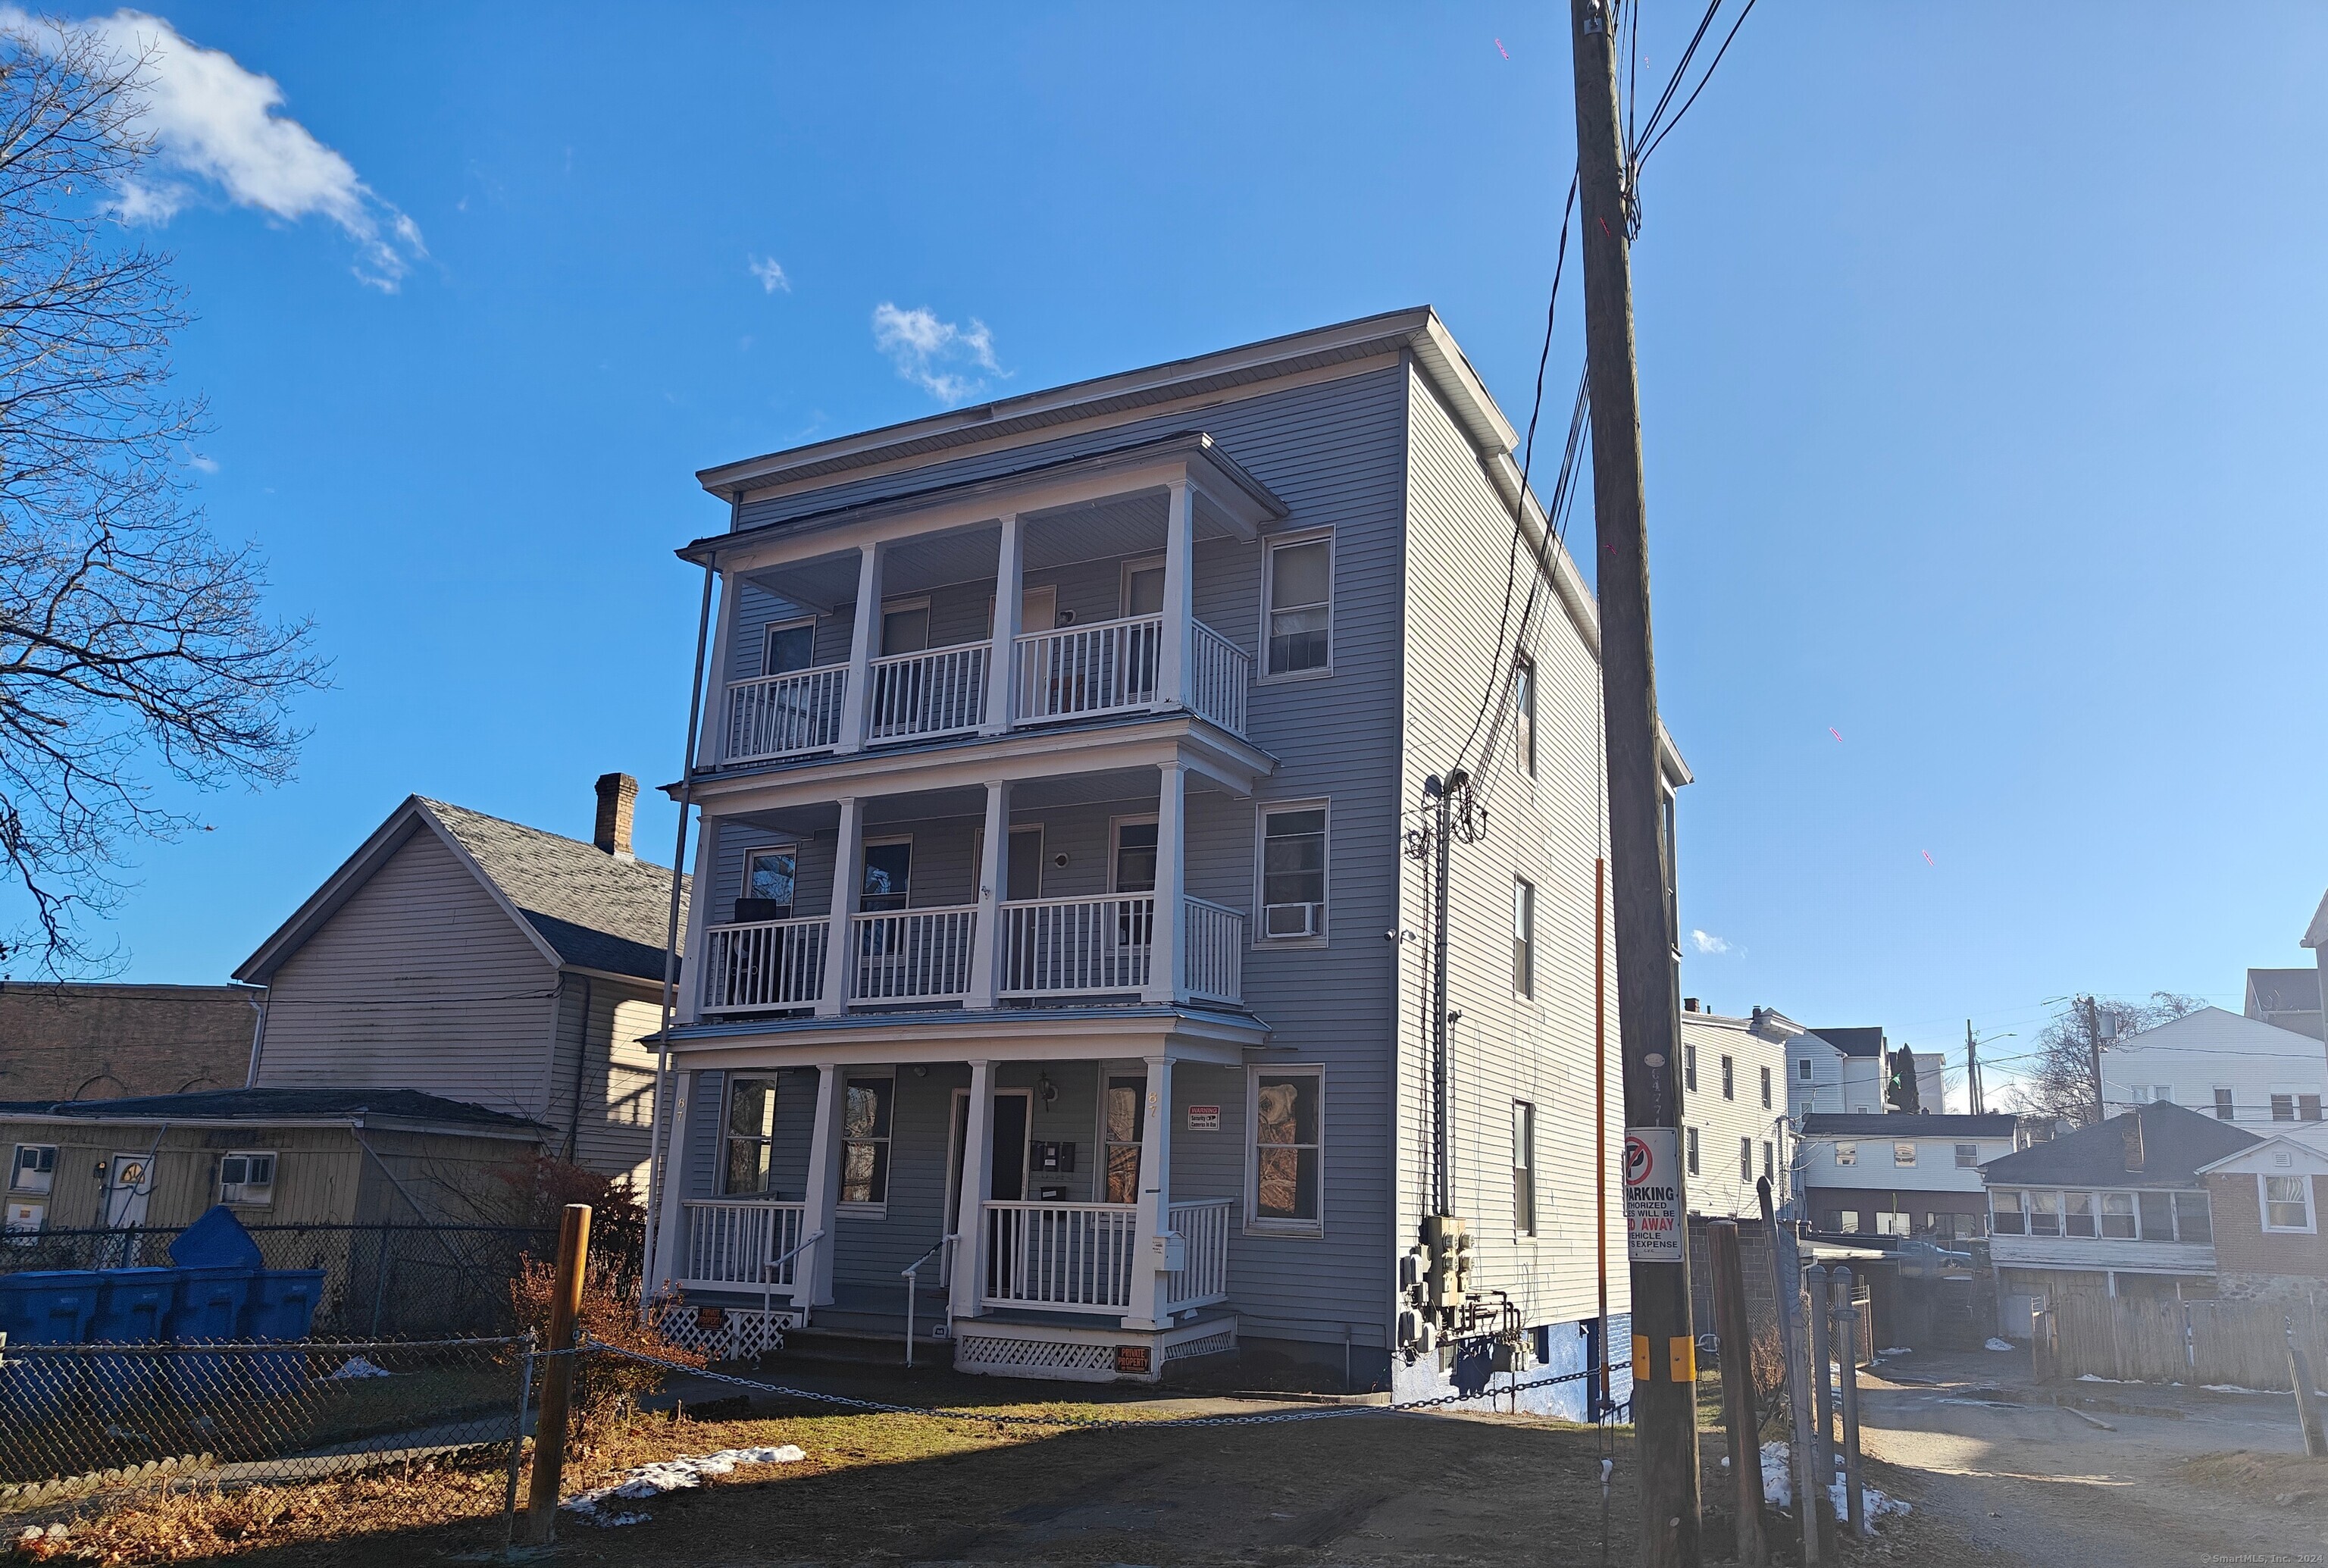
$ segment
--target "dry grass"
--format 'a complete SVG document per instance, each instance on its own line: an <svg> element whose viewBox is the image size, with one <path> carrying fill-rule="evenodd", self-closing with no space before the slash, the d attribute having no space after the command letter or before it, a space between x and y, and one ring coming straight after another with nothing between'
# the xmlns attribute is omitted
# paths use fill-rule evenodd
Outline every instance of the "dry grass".
<svg viewBox="0 0 2328 1568"><path fill-rule="evenodd" d="M2233 1451L2201 1455L2184 1461L2178 1469L2183 1479L2210 1490L2225 1491L2286 1508L2328 1503L2328 1460L2291 1454Z"/></svg>

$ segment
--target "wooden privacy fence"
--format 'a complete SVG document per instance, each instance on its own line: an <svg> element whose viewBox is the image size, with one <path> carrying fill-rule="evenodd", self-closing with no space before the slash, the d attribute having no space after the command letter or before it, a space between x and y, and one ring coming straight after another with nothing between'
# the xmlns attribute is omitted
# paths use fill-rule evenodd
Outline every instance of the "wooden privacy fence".
<svg viewBox="0 0 2328 1568"><path fill-rule="evenodd" d="M2088 1374L2116 1380L2227 1385L2258 1389L2289 1389L2286 1328L2291 1319L2297 1345L2305 1348L2316 1368L2328 1357L2328 1319L2316 1303L2228 1300L2145 1300L2078 1292L2057 1294L2050 1302L2057 1325L2060 1376L2073 1378Z"/></svg>

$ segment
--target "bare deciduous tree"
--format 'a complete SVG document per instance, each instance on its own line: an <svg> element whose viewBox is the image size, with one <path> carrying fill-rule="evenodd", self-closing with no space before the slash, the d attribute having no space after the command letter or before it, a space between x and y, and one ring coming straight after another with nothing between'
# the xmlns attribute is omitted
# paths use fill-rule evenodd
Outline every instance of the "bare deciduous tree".
<svg viewBox="0 0 2328 1568"><path fill-rule="evenodd" d="M2081 1127L2095 1121L2089 1024L2083 999L2072 999L2047 1025L2038 1038L2036 1061L2015 1092L2017 1108L2027 1113L2060 1116ZM2119 1039L2195 1012L2205 1004L2201 999L2163 991L2139 1001L2095 997L2094 1009L2100 1019L2114 1019Z"/></svg>
<svg viewBox="0 0 2328 1568"><path fill-rule="evenodd" d="M204 430L202 402L172 390L169 342L188 318L164 256L134 241L108 215L108 203L153 154L139 124L146 60L121 55L97 35L48 22L0 25L0 939L11 962L28 957L55 974L104 965L88 927L119 898L126 852L136 840L167 838L193 825L191 815L156 792L166 778L199 788L277 782L289 775L300 739L286 709L293 695L322 681L305 624L275 622L261 609L262 569L250 546L225 547L209 533L190 487L190 443Z"/></svg>

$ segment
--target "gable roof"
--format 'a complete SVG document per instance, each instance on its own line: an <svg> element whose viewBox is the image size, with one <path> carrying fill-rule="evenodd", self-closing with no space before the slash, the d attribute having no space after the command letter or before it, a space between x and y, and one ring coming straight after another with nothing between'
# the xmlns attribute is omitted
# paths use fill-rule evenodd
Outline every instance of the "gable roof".
<svg viewBox="0 0 2328 1568"><path fill-rule="evenodd" d="M2320 1010L2322 1005L2321 975L2317 967L2298 968L2250 968L2247 972L2248 1000L2267 1012Z"/></svg>
<svg viewBox="0 0 2328 1568"><path fill-rule="evenodd" d="M1857 1136L1901 1139L1929 1137L2011 1139L2015 1135L2017 1118L2010 1113L1808 1113L1802 1119L1802 1136Z"/></svg>
<svg viewBox="0 0 2328 1568"><path fill-rule="evenodd" d="M660 982L663 978L671 871L645 861L619 859L591 844L416 795L408 797L345 863L235 972L236 979L262 985L418 831L436 833L552 966L589 970ZM681 877L681 929L683 938L691 878Z"/></svg>
<svg viewBox="0 0 2328 1568"><path fill-rule="evenodd" d="M2328 1151L2299 1139L2282 1135L2264 1139L2248 1148L2237 1150L2201 1168L2201 1174L2245 1171L2267 1171L2273 1168L2262 1162L2267 1151L2279 1157L2278 1165L2290 1169L2300 1168L2313 1171L2328 1170Z"/></svg>
<svg viewBox="0 0 2328 1568"><path fill-rule="evenodd" d="M1979 1169L1988 1185L2132 1188L2185 1188L2197 1186L2197 1172L2205 1166L2259 1142L2254 1135L2226 1122L2166 1102L2156 1102L2023 1150L1985 1162ZM2141 1170L2130 1171L2126 1164L2131 1123L2139 1123L2144 1155Z"/></svg>
<svg viewBox="0 0 2328 1568"><path fill-rule="evenodd" d="M247 1088L99 1100L0 1102L0 1119L32 1116L113 1122L163 1122L355 1121L372 1118L521 1133L541 1131L540 1122L412 1089L333 1085L308 1087Z"/></svg>
<svg viewBox="0 0 2328 1568"><path fill-rule="evenodd" d="M1888 1047L1884 1030L1880 1027L1813 1028L1808 1032L1829 1043L1843 1056L1856 1057L1879 1057L1885 1054Z"/></svg>
<svg viewBox="0 0 2328 1568"><path fill-rule="evenodd" d="M2104 1074L2123 1082L2123 1058L2149 1051L2162 1056L2200 1056L2225 1053L2242 1057L2280 1056L2304 1067L2314 1079L2328 1070L2320 1038L2211 1005L2119 1039L2104 1056Z"/></svg>
<svg viewBox="0 0 2328 1568"><path fill-rule="evenodd" d="M2328 945L2328 895L2324 895L2299 944L2304 947L2314 949Z"/></svg>

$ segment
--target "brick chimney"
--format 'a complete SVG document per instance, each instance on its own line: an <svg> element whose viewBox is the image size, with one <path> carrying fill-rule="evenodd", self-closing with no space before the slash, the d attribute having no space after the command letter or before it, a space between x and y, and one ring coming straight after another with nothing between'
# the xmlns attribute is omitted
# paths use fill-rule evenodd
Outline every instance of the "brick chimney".
<svg viewBox="0 0 2328 1568"><path fill-rule="evenodd" d="M624 862L633 860L632 838L635 799L639 787L635 777L625 773L608 773L596 780L596 812L592 842L599 850Z"/></svg>

